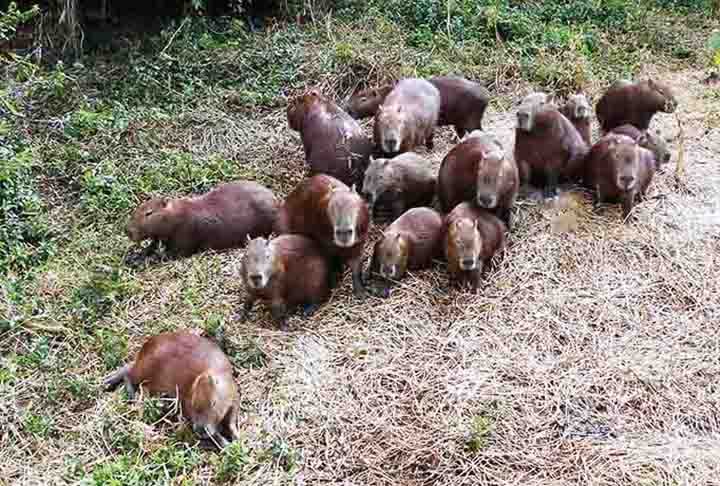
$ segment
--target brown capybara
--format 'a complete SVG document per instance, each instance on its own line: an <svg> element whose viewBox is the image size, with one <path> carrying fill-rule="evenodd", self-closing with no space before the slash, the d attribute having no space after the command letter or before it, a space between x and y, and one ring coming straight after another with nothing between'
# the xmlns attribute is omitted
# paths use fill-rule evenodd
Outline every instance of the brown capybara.
<svg viewBox="0 0 720 486"><path fill-rule="evenodd" d="M378 108L374 121L374 142L377 149L385 155L394 155L412 150L418 146L425 145L428 150L432 150L434 146L433 138L439 115L441 100L440 92L433 84L425 80L416 78L406 78L399 81Z"/></svg>
<svg viewBox="0 0 720 486"><path fill-rule="evenodd" d="M231 363L218 345L204 337L183 331L162 333L147 339L133 361L120 368L106 378L104 382L106 391L113 391L123 382L130 400L134 399L136 387L140 385L152 395L167 396L179 399L183 416L190 420L196 433L203 437L209 437L224 447L238 438L236 401L238 394L233 377Z"/></svg>
<svg viewBox="0 0 720 486"><path fill-rule="evenodd" d="M243 318L247 317L255 302L260 300L269 305L273 317L278 323L281 329L285 330L288 311L302 305L305 316L310 316L330 295L330 280L329 260L318 243L309 237L297 234L284 234L271 239L259 237L249 241L242 263L242 278L248 295L244 303Z"/></svg>
<svg viewBox="0 0 720 486"><path fill-rule="evenodd" d="M645 131L641 131L634 126L629 124L624 124L612 129L609 133L620 134L627 135L637 142L640 146L653 152L658 167L669 162L671 158L671 154L663 137L661 132L657 129L653 134L649 129Z"/></svg>
<svg viewBox="0 0 720 486"><path fill-rule="evenodd" d="M379 87L371 88L354 93L349 99L346 105L345 109L348 114L355 119L361 119L370 117L375 115L379 107L384 101L387 96L394 88L395 84L390 84Z"/></svg>
<svg viewBox="0 0 720 486"><path fill-rule="evenodd" d="M478 206L493 212L511 228L511 211L517 197L519 186L518 170L514 161L507 157L500 141L493 135L475 130L451 150L442 161L438 178L438 197L443 211L447 213L462 201L470 201Z"/></svg>
<svg viewBox="0 0 720 486"><path fill-rule="evenodd" d="M378 274L385 280L401 280L408 270L417 270L429 267L434 257L442 257L443 217L436 211L428 207L416 207L408 210L385 229L381 239L375 244L370 267L371 273Z"/></svg>
<svg viewBox="0 0 720 486"><path fill-rule="evenodd" d="M331 258L331 286L333 288L346 263L352 270L353 290L357 297L364 297L366 293L362 279L362 256L369 228L369 216L368 205L360 195L335 178L324 174L319 174L302 180L286 198L279 212L276 230L277 234L302 234L310 237L320 244Z"/></svg>
<svg viewBox="0 0 720 486"><path fill-rule="evenodd" d="M358 123L335 103L323 96L316 90L312 90L288 103L286 111L289 127L300 133L309 170L309 176L321 173L331 175L349 186L355 184L361 186L365 170L369 161L369 156L373 151L372 143Z"/></svg>
<svg viewBox="0 0 720 486"><path fill-rule="evenodd" d="M253 181L240 181L220 184L210 191L200 196L176 198L159 197L151 199L137 206L126 228L126 234L134 242L140 242L146 239L152 239L153 243L147 252L154 250L159 242L163 242L171 253L186 257L206 249L221 250L238 247L245 244L247 236L265 236L271 233L277 214L279 202L271 190Z"/></svg>
<svg viewBox="0 0 720 486"><path fill-rule="evenodd" d="M453 125L459 139L462 139L465 134L477 129L482 130L482 120L487 107L490 101L490 92L480 84L458 76L436 76L427 80L436 86L440 93L441 101L437 126Z"/></svg>
<svg viewBox="0 0 720 486"><path fill-rule="evenodd" d="M582 178L582 169L589 147L572 123L553 105L549 104L536 104L530 109L518 112L518 117L515 136L514 157L520 172L522 182L543 187L544 196L548 199L557 195L557 186L560 180L578 180Z"/></svg>
<svg viewBox="0 0 720 486"><path fill-rule="evenodd" d="M585 142L589 147L592 143L591 134L591 109L590 104L586 96L579 92L578 94L570 95L564 104L560 107L560 111L575 127L582 137Z"/></svg>
<svg viewBox="0 0 720 486"><path fill-rule="evenodd" d="M630 124L641 130L647 130L652 118L657 112L672 113L676 110L678 103L670 87L663 83L651 79L643 81L631 82L624 80L616 81L603 95L596 105L596 114L602 130L603 134L608 132L614 128L624 124Z"/></svg>
<svg viewBox="0 0 720 486"><path fill-rule="evenodd" d="M644 196L656 170L656 163L652 152L639 146L633 139L627 136L609 133L600 139L592 148L589 154L586 169L585 183L588 187L596 190L595 199L596 204L601 202L622 203L623 218L627 220L637 198Z"/></svg>
<svg viewBox="0 0 720 486"><path fill-rule="evenodd" d="M505 249L505 237L506 227L504 223L492 213L469 202L463 202L458 205L445 217L444 228L444 250L451 287L469 281L474 291L479 292L479 283L492 262L492 258L496 253L501 259Z"/></svg>
<svg viewBox="0 0 720 486"><path fill-rule="evenodd" d="M365 173L365 178L363 186L363 194L368 201L371 217L378 203L389 205L392 209L392 215L393 219L397 218L410 208L430 205L434 199L437 177L429 162L414 152L407 152L390 159L384 158L372 159Z"/></svg>

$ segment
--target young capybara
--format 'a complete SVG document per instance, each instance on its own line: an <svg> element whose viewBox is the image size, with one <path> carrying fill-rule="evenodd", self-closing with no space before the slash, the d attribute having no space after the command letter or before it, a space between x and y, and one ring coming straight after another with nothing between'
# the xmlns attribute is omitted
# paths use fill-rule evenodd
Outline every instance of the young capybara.
<svg viewBox="0 0 720 486"><path fill-rule="evenodd" d="M609 133L627 135L637 142L640 146L653 152L659 170L661 165L670 162L671 154L663 137L661 132L656 129L654 134L650 130L642 131L629 124L624 124L612 129Z"/></svg>
<svg viewBox="0 0 720 486"><path fill-rule="evenodd" d="M152 395L167 396L180 399L182 416L189 418L195 432L202 437L210 437L223 447L238 438L236 401L238 394L230 362L218 345L204 337L187 332L169 332L153 336L147 339L133 361L120 368L106 378L104 382L106 391L113 391L123 382L130 400L134 399L136 387L140 385Z"/></svg>
<svg viewBox="0 0 720 486"><path fill-rule="evenodd" d="M247 297L244 303L243 315L245 319L258 299L269 305L272 316L278 323L281 329L286 330L287 313L291 309L302 305L306 316L311 315L319 305L328 299L330 294L330 279L329 261L322 249L312 238L297 234L286 234L270 239L259 237L249 242L242 263L242 277L247 293Z"/></svg>
<svg viewBox="0 0 720 486"><path fill-rule="evenodd" d="M447 213L462 201L470 201L479 206L495 213L510 229L511 225L511 211L517 197L519 186L519 178L518 169L514 161L506 157L504 149L497 137L479 130L475 130L448 153L441 163L438 179L438 195L442 210Z"/></svg>
<svg viewBox="0 0 720 486"><path fill-rule="evenodd" d="M401 280L408 270L417 270L429 267L434 257L442 257L443 217L436 211L428 207L415 207L404 213L389 226L384 231L381 239L375 244L370 267L371 273L378 274L385 280Z"/></svg>
<svg viewBox="0 0 720 486"><path fill-rule="evenodd" d="M467 202L458 204L445 218L444 229L444 251L447 262L450 282L451 286L456 286L469 281L474 292L478 293L480 281L492 263L492 258L496 253L501 259L505 249L505 237L506 227L504 223L492 213Z"/></svg>
<svg viewBox="0 0 720 486"><path fill-rule="evenodd" d="M589 147L572 123L553 105L549 104L535 104L529 109L519 110L515 136L514 157L519 169L522 182L543 187L544 196L548 199L557 195L557 186L560 180L578 180L582 178L582 169Z"/></svg>
<svg viewBox="0 0 720 486"><path fill-rule="evenodd" d="M379 107L384 101L387 96L394 88L395 84L390 84L379 87L371 88L354 93L349 99L346 105L345 109L348 114L355 119L361 119L370 117L375 115Z"/></svg>
<svg viewBox="0 0 720 486"><path fill-rule="evenodd" d="M277 234L302 234L310 237L320 244L331 258L331 286L333 288L346 263L352 270L353 289L356 296L362 298L367 294L362 280L362 256L369 228L369 216L368 205L356 191L349 188L339 180L325 174L319 174L302 180L287 197L279 212L276 230Z"/></svg>
<svg viewBox="0 0 720 486"><path fill-rule="evenodd" d="M560 112L573 124L584 140L588 147L592 144L591 135L591 109L590 104L586 96L579 92L578 94L570 95L564 104L560 108Z"/></svg>
<svg viewBox="0 0 720 486"><path fill-rule="evenodd" d="M482 130L482 120L490 99L490 92L480 84L458 76L436 76L427 80L434 84L440 92L441 102L437 126L454 125L458 139L462 139L465 134L477 129Z"/></svg>
<svg viewBox="0 0 720 486"><path fill-rule="evenodd" d="M252 237L270 234L276 219L279 203L271 190L253 181L241 181L221 184L201 196L175 198L159 197L148 200L137 207L126 227L126 234L134 242L140 242L146 239L153 239L153 244L145 251L148 253L154 250L159 242L163 242L171 253L186 257L206 249L221 250L238 247L245 245L247 234Z"/></svg>
<svg viewBox="0 0 720 486"><path fill-rule="evenodd" d="M392 215L393 219L400 217L408 208L430 205L434 197L437 177L429 162L414 152L407 152L390 159L382 158L372 159L365 173L365 178L363 186L363 194L368 201L371 217L379 202L389 205L392 209Z"/></svg>
<svg viewBox="0 0 720 486"><path fill-rule="evenodd" d="M599 100L596 106L596 114L604 135L614 128L624 124L630 124L641 130L647 130L652 118L657 112L672 113L676 110L678 103L670 87L663 83L652 79L642 81L632 82L624 80L616 81Z"/></svg>
<svg viewBox="0 0 720 486"><path fill-rule="evenodd" d="M439 115L441 100L440 92L433 84L425 80L416 78L406 78L399 81L378 108L374 122L374 144L384 155L394 155L412 150L418 146L425 145L428 150L432 150L434 146L433 138Z"/></svg>
<svg viewBox="0 0 720 486"><path fill-rule="evenodd" d="M309 170L309 175L324 173L333 176L349 186L355 184L361 186L365 170L369 161L369 156L373 151L372 143L358 123L335 103L323 96L316 90L312 90L288 103L286 111L289 127L300 133Z"/></svg>
<svg viewBox="0 0 720 486"><path fill-rule="evenodd" d="M631 138L627 136L609 133L600 139L591 149L586 167L585 183L588 187L596 190L595 202L621 203L623 217L626 221L637 198L644 196L656 170L656 162L651 151L641 147Z"/></svg>

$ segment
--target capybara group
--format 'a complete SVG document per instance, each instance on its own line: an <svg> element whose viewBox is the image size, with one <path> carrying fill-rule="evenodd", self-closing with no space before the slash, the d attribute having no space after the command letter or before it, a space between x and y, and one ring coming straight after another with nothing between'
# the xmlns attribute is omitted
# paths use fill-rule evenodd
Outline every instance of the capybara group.
<svg viewBox="0 0 720 486"><path fill-rule="evenodd" d="M253 181L240 181L220 184L205 194L199 196L178 198L158 197L147 200L135 209L126 227L126 234L134 242L140 242L150 238L153 242L148 251L156 248L159 242L163 242L171 253L185 257L206 249L221 250L243 246L248 235L252 237L269 235L273 228L277 216L278 201L271 190Z"/></svg>
<svg viewBox="0 0 720 486"><path fill-rule="evenodd" d="M477 129L482 130L482 120L490 99L490 92L480 84L458 76L436 76L427 80L439 89L441 99L440 110L437 124L440 126L453 125L460 140L465 134Z"/></svg>
<svg viewBox="0 0 720 486"><path fill-rule="evenodd" d="M152 395L173 397L180 400L182 415L191 421L194 431L202 437L209 437L224 447L238 437L237 422L237 401L238 394L230 362L218 345L206 338L187 332L160 333L147 339L133 361L118 369L105 379L104 384L107 391L113 391L123 382L130 400L134 398L136 389L140 385Z"/></svg>
<svg viewBox="0 0 720 486"><path fill-rule="evenodd" d="M604 93L597 103L595 111L603 133L607 133L614 128L624 124L630 124L641 130L647 130L653 116L658 112L673 113L677 107L677 101L671 88L664 83L651 79L633 82L623 80L617 81Z"/></svg>

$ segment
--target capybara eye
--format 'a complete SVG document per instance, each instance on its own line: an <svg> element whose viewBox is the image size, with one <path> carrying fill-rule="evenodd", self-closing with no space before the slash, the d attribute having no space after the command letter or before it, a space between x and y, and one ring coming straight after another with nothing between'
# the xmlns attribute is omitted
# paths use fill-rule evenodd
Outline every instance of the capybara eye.
<svg viewBox="0 0 720 486"><path fill-rule="evenodd" d="M151 215L153 213L153 209L150 209L146 211L145 214L146 217Z"/></svg>

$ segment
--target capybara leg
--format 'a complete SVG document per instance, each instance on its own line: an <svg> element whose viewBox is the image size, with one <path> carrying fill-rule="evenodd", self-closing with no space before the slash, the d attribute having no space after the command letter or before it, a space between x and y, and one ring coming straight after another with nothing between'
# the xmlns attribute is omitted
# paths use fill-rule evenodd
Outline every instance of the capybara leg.
<svg viewBox="0 0 720 486"><path fill-rule="evenodd" d="M456 125L455 130L458 140L459 141L464 137L467 132L466 129L462 126L457 126Z"/></svg>
<svg viewBox="0 0 720 486"><path fill-rule="evenodd" d="M512 231L512 212L511 208L507 207L508 208L500 208L499 212L499 216L501 220L503 220L506 224L508 231Z"/></svg>
<svg viewBox="0 0 720 486"><path fill-rule="evenodd" d="M559 175L557 170L551 169L545 169L545 180L544 197L548 199L553 198L557 196L557 191L558 181Z"/></svg>
<svg viewBox="0 0 720 486"><path fill-rule="evenodd" d="M473 271L470 273L469 278L472 290L474 294L479 294L480 290L480 282L485 272L486 266L481 262L481 268Z"/></svg>
<svg viewBox="0 0 720 486"><path fill-rule="evenodd" d="M114 390L123 382L129 371L131 365L126 364L105 378L104 383L103 381L105 391L109 392Z"/></svg>
<svg viewBox="0 0 720 486"><path fill-rule="evenodd" d="M520 182L523 185L528 185L530 180L530 169L528 164L524 161L517 162L519 174Z"/></svg>
<svg viewBox="0 0 720 486"><path fill-rule="evenodd" d="M425 142L426 147L428 151L432 151L434 148L434 130L431 130L429 134L427 136Z"/></svg>
<svg viewBox="0 0 720 486"><path fill-rule="evenodd" d="M622 211L623 218L626 222L633 208L634 204L635 196L635 192L631 192L625 194L622 200Z"/></svg>
<svg viewBox="0 0 720 486"><path fill-rule="evenodd" d="M236 405L232 405L229 409L226 415L223 420L222 424L225 432L230 441L236 441L239 437L239 432L237 423L238 417L238 411Z"/></svg>
<svg viewBox="0 0 720 486"><path fill-rule="evenodd" d="M136 388L134 384L132 383L128 374L127 373L124 377L124 386L129 400L134 400L136 393Z"/></svg>
<svg viewBox="0 0 720 486"><path fill-rule="evenodd" d="M362 256L359 256L350 262L350 267L352 272L353 292L356 298L363 299L367 294L363 281L362 276Z"/></svg>
<svg viewBox="0 0 720 486"><path fill-rule="evenodd" d="M248 318L256 300L255 296L248 295L243 304L242 312L240 316L240 320L243 321Z"/></svg>
<svg viewBox="0 0 720 486"><path fill-rule="evenodd" d="M274 300L271 304L270 308L272 317L277 323L280 329L284 331L288 330L287 321L287 306L283 301L279 300Z"/></svg>
<svg viewBox="0 0 720 486"><path fill-rule="evenodd" d="M341 280L344 267L343 262L341 258L337 256L330 257L328 277L329 284L329 288L332 289L338 285Z"/></svg>

